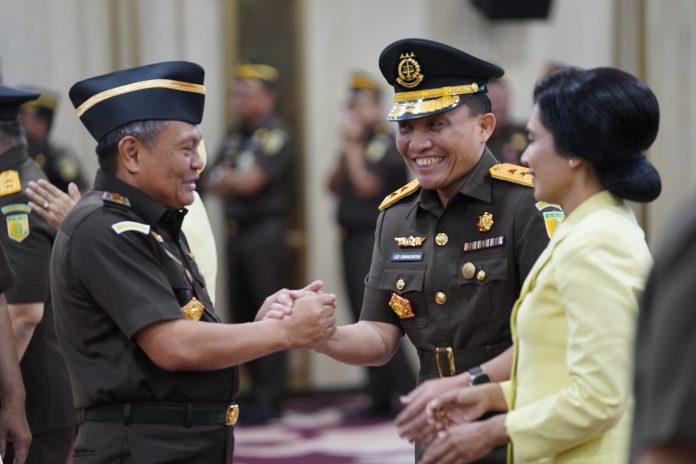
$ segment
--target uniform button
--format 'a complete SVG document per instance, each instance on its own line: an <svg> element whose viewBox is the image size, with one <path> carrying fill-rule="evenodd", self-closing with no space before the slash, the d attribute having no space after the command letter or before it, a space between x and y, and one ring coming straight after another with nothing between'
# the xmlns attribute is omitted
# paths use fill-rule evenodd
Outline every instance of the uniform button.
<svg viewBox="0 0 696 464"><path fill-rule="evenodd" d="M435 302L440 305L442 305L446 303L447 299L445 293L441 292L437 292L435 296Z"/></svg>
<svg viewBox="0 0 696 464"><path fill-rule="evenodd" d="M484 270L479 270L477 274L476 273L476 277L478 281L481 281L485 280L486 276L486 274Z"/></svg>
<svg viewBox="0 0 696 464"><path fill-rule="evenodd" d="M446 245L448 241L448 236L444 233L439 233L436 235L435 242L436 240L437 245L442 246Z"/></svg>
<svg viewBox="0 0 696 464"><path fill-rule="evenodd" d="M474 264L470 262L467 262L462 266L461 271L462 275L465 279L469 280L473 278L475 274L476 268Z"/></svg>
<svg viewBox="0 0 696 464"><path fill-rule="evenodd" d="M396 288L400 290L402 290L405 286L405 281L402 279L404 278L399 278L396 283Z"/></svg>

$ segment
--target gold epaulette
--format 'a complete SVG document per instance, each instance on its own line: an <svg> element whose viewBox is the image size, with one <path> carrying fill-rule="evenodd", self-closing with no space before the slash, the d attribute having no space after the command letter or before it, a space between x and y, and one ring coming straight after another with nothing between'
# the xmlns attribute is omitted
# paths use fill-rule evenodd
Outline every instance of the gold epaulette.
<svg viewBox="0 0 696 464"><path fill-rule="evenodd" d="M417 179L415 179L410 182L397 190L386 196L385 198L379 206L379 211L386 209L400 200L410 195L419 189L420 185Z"/></svg>
<svg viewBox="0 0 696 464"><path fill-rule="evenodd" d="M527 168L508 163L501 163L493 166L489 169L490 175L494 178L518 184L529 187L533 187L533 177Z"/></svg>

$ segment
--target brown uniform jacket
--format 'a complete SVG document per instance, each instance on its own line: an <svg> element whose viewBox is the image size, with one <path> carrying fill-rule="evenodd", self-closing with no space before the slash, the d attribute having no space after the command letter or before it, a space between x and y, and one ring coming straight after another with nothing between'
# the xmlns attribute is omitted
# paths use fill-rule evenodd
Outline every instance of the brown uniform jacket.
<svg viewBox="0 0 696 464"><path fill-rule="evenodd" d="M510 313L525 277L548 241L542 214L536 206L531 188L492 178L488 169L498 162L487 149L461 189L443 209L435 191L420 190L383 211L378 220L371 268L367 280L361 319L396 324L403 330L417 348L421 363L420 381L438 376L435 359L435 348L453 348L457 374L478 365L502 352L511 345L510 328ZM394 294L409 301L414 317L401 319L389 306ZM395 238L412 236L426 238L420 246L399 247ZM487 218L493 221L492 226L479 228L476 224L489 222ZM442 356L442 368L449 371L447 357Z"/></svg>

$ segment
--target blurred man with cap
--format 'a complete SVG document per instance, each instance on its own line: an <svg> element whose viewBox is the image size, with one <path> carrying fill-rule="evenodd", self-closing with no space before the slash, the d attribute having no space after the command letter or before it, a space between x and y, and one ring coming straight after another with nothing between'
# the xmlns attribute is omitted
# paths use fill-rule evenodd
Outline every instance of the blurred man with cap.
<svg viewBox="0 0 696 464"><path fill-rule="evenodd" d="M356 72L351 75L349 99L342 120L342 144L340 156L329 178L329 188L339 199L337 219L340 226L344 276L350 304L355 320L359 320L364 290L364 280L369 270L374 242L375 223L379 212L377 207L385 196L408 181L406 167L395 145L393 136L384 122L382 110L380 84L367 74ZM415 377L408 364L403 350L399 349L385 366L368 368L368 391L373 403L359 415L392 416L397 410L392 403L392 396L409 392L415 386Z"/></svg>
<svg viewBox="0 0 696 464"><path fill-rule="evenodd" d="M55 145L50 139L50 135L53 125L55 112L58 104L58 96L46 90L36 90L41 93L37 99L25 103L20 107L19 120L25 132L29 156L36 161L45 173L49 181L63 191L67 192L69 183L74 182L81 191L85 191L87 187L81 165L76 155L68 148Z"/></svg>
<svg viewBox="0 0 696 464"><path fill-rule="evenodd" d="M292 319L268 320L247 324L223 324L213 307L205 284L180 225L192 201L202 162L198 152L202 134L199 129L204 103L203 69L195 63L175 61L132 68L79 81L69 90L78 116L97 142L99 166L93 189L87 192L65 218L58 232L51 262L51 285L56 306L56 325L71 375L74 399L83 419L72 458L91 463L136 462L230 463L233 446L233 428L240 410L234 402L238 386L237 365L260 356L291 347L307 346L333 333L335 296L284 291L268 298L262 307L293 305Z"/></svg>
<svg viewBox="0 0 696 464"><path fill-rule="evenodd" d="M446 380L426 382L403 399L407 407L395 420L401 436L419 443L432 437L423 436L424 407L437 391L509 377L510 367L509 353L490 362L511 346L509 316L525 276L549 240L540 209L534 202L531 181L522 167L499 164L485 145L496 124L486 93L488 80L502 76L502 68L444 44L422 39L403 39L389 45L380 55L379 64L384 77L395 88L394 105L387 119L398 122L397 147L417 178L385 198L380 208L371 267L365 282L365 293L360 322L339 328L331 339L316 348L342 362L365 365L382 364L390 358L404 332L417 348L420 362L419 383L442 376ZM504 447L487 458L489 462L505 461Z"/></svg>
<svg viewBox="0 0 696 464"><path fill-rule="evenodd" d="M17 278L16 284L6 293L10 317L16 340L16 351L21 361L22 375L26 390L26 415L34 439L26 462L33 463L65 463L77 423L77 414L73 406L67 370L58 346L49 291L49 260L55 233L46 222L31 212L24 190L28 182L46 178L44 174L34 161L28 157L21 126L17 119L20 105L38 97L38 93L0 86L0 211L6 224L0 238ZM6 462L12 462L13 451L9 448Z"/></svg>
<svg viewBox="0 0 696 464"><path fill-rule="evenodd" d="M221 198L224 202L226 225L229 298L236 323L253 321L258 307L267 295L289 285L291 254L287 241L287 221L293 195L294 177L294 147L287 124L275 112L276 95L279 73L275 67L260 62L251 62L237 65L230 87L232 109L238 120L229 130L213 166L204 178L204 190ZM242 403L248 413L241 419L243 423L262 423L279 416L285 385L285 353L281 352L246 363L251 381L251 389L248 400Z"/></svg>

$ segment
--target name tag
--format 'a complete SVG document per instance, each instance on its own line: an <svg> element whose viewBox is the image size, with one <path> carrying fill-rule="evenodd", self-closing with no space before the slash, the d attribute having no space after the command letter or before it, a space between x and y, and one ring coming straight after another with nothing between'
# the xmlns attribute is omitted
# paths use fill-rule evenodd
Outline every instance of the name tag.
<svg viewBox="0 0 696 464"><path fill-rule="evenodd" d="M393 252L391 259L392 262L415 262L423 260L423 252L412 252L408 253L400 252Z"/></svg>

